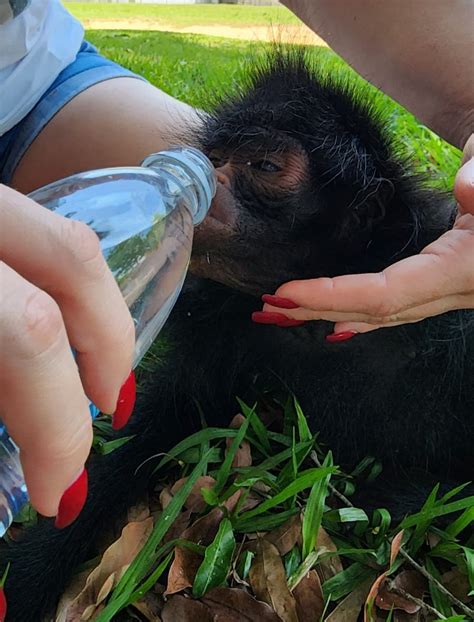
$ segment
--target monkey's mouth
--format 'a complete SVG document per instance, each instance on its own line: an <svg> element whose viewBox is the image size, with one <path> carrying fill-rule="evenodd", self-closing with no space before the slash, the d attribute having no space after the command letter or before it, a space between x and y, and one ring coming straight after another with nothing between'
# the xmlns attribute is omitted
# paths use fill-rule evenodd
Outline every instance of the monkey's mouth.
<svg viewBox="0 0 474 622"><path fill-rule="evenodd" d="M222 242L226 241L237 233L237 225L238 211L235 200L229 190L221 184L218 184L215 197L212 202L211 207L207 215L203 221L195 230L193 248L193 253L205 252L209 250L214 249Z"/></svg>

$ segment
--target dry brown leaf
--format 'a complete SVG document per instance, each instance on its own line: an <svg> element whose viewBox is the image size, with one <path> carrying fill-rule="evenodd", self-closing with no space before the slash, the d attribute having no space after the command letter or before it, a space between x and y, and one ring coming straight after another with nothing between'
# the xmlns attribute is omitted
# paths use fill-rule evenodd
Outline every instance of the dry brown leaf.
<svg viewBox="0 0 474 622"><path fill-rule="evenodd" d="M372 580L369 579L361 584L343 599L326 619L325 622L353 622L358 619L360 613L363 607L372 584Z"/></svg>
<svg viewBox="0 0 474 622"><path fill-rule="evenodd" d="M250 510L259 505L263 500L261 496L256 494L251 490L247 495L245 499L240 507L240 512L245 512Z"/></svg>
<svg viewBox="0 0 474 622"><path fill-rule="evenodd" d="M237 429L241 427L246 420L246 418L240 413L235 415L231 421L228 426L231 429Z"/></svg>
<svg viewBox="0 0 474 622"><path fill-rule="evenodd" d="M207 504L204 500L201 491L202 487L208 489L213 488L216 482L214 478L210 476L201 476L196 481L192 488L190 493L187 498L184 505L186 509L190 510L197 513L203 512L207 506ZM170 491L171 495L175 495L182 487L188 479L187 477L179 480L172 486Z"/></svg>
<svg viewBox="0 0 474 622"><path fill-rule="evenodd" d="M236 453L232 462L232 467L237 468L251 466L252 462L251 450L249 442L245 440L243 440ZM247 419L241 414L236 414L229 425L229 428L234 429L240 428ZM226 438L226 454L234 439L232 438Z"/></svg>
<svg viewBox="0 0 474 622"><path fill-rule="evenodd" d="M292 592L295 599L298 618L299 622L313 622L320 619L323 613L325 603L320 580L318 575L315 570L311 570L307 575L302 578Z"/></svg>
<svg viewBox="0 0 474 622"><path fill-rule="evenodd" d="M318 562L317 571L320 577L322 583L331 578L343 570L343 567L340 559L338 555L331 555L331 556L321 560ZM323 527L319 527L316 546L320 554L337 552L337 548L327 532Z"/></svg>
<svg viewBox="0 0 474 622"><path fill-rule="evenodd" d="M214 622L214 619L207 606L199 601L179 595L175 595L168 599L163 609L161 615L162 622Z"/></svg>
<svg viewBox="0 0 474 622"><path fill-rule="evenodd" d="M391 543L390 564L391 567L398 556L401 546L404 533L404 530L401 530L393 539Z"/></svg>
<svg viewBox="0 0 474 622"><path fill-rule="evenodd" d="M238 502L244 490L240 489L239 489L228 498L222 505L226 508L229 513L232 513L237 505Z"/></svg>
<svg viewBox="0 0 474 622"><path fill-rule="evenodd" d="M159 498L161 506L163 510L167 507L172 500L173 499L173 495L171 493L170 487L165 487L160 493Z"/></svg>
<svg viewBox="0 0 474 622"><path fill-rule="evenodd" d="M171 595L192 586L197 571L203 559L201 555L189 549L176 546L174 559L169 570L166 594ZM211 543L217 532L220 523L225 513L219 508L214 508L211 512L200 518L184 531L181 537L186 540L189 540L197 544L207 545Z"/></svg>
<svg viewBox="0 0 474 622"><path fill-rule="evenodd" d="M150 516L150 511L149 506L148 499L144 499L144 500L140 502L128 509L127 514L127 523L134 522L139 522L146 519Z"/></svg>
<svg viewBox="0 0 474 622"><path fill-rule="evenodd" d="M209 608L213 616L213 622L281 622L281 619L267 604L257 600L243 589L229 588L215 588L207 593L202 600Z"/></svg>
<svg viewBox="0 0 474 622"><path fill-rule="evenodd" d="M443 574L441 578L441 583L456 597L462 602L467 603L472 599L469 597L470 585L469 580L467 575L462 573L456 568Z"/></svg>
<svg viewBox="0 0 474 622"><path fill-rule="evenodd" d="M72 603L82 590L91 571L91 569L86 569L86 570L75 576L62 596L57 608L55 622L69 622L80 619L80 617L84 607L80 605L73 607Z"/></svg>
<svg viewBox="0 0 474 622"><path fill-rule="evenodd" d="M266 534L264 538L276 546L281 556L283 556L294 548L295 544L301 539L301 518L299 514L293 516L279 527Z"/></svg>
<svg viewBox="0 0 474 622"><path fill-rule="evenodd" d="M82 618L86 620L97 612L97 607L115 585L126 568L136 556L145 543L153 527L153 519L149 517L144 520L127 524L123 529L120 538L113 543L104 553L100 563L88 576L84 586L77 596L66 604L62 598L56 618L56 622L76 622Z"/></svg>
<svg viewBox="0 0 474 622"><path fill-rule="evenodd" d="M288 587L284 567L280 555L276 546L264 539L259 539L256 549L256 554L249 572L249 580L253 590L258 599L262 600L271 606L284 622L298 622L296 610L296 603Z"/></svg>
<svg viewBox="0 0 474 622"><path fill-rule="evenodd" d="M163 603L162 598L153 592L149 591L139 600L133 603L132 606L136 609L150 622L161 622L161 618L160 615L163 608Z"/></svg>
<svg viewBox="0 0 474 622"><path fill-rule="evenodd" d="M163 545L171 541L180 537L189 525L191 514L191 510L185 510L179 514L165 535L163 539Z"/></svg>
<svg viewBox="0 0 474 622"><path fill-rule="evenodd" d="M393 622L420 622L421 618L421 611L414 614L408 614L402 611L394 611ZM426 620L426 618L423 619Z"/></svg>
<svg viewBox="0 0 474 622"><path fill-rule="evenodd" d="M369 618L368 611L371 603L375 602L380 590L386 579L388 573L388 569L378 577L374 582L371 587L366 600L366 604L364 608L364 622L368 622ZM400 550L404 532L402 529L393 539L391 543L390 556L390 566L392 566L398 555Z"/></svg>
<svg viewBox="0 0 474 622"><path fill-rule="evenodd" d="M414 570L405 570L398 574L392 582L385 581L378 591L375 603L380 609L385 610L398 609L410 614L416 613L420 608L420 606L391 590L391 586L398 588L419 599L421 599L427 587L426 582L422 575Z"/></svg>

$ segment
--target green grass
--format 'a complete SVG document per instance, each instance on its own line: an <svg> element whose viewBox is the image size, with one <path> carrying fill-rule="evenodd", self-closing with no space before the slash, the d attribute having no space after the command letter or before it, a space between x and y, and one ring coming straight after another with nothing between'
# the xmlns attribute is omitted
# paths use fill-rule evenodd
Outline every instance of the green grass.
<svg viewBox="0 0 474 622"><path fill-rule="evenodd" d="M193 577L192 594L199 599L214 587L223 586L241 587L241 581L253 582L248 573L254 555L259 556L248 539L257 532L275 544L284 532L287 538L286 553L280 550L281 560L277 562L285 572L284 584L292 589L313 568L320 573L326 610L328 614L350 594L366 585L365 591L383 572L394 578L399 571L423 572L428 579L425 603L436 610L440 621L460 613L459 622L467 621L474 613L467 601L460 603L444 585L443 573L450 568L457 573L458 596L474 589L474 536L465 533L473 518L474 497L453 501L454 491L443 496L435 489L419 512L405 518L401 524L394 522L386 509L379 509L370 516L350 503L351 493L371 477L371 462L366 460L348 474L333 466L331 452L324 452L309 431L304 415L296 402L290 401L281 412L279 425L290 428L288 435L273 432L263 426L259 413L240 402L243 419L240 429L205 428L185 439L164 456L155 458L156 471L166 475L165 485L171 486L178 478L186 478L186 483L157 517L150 537L110 595L106 606L96 619L100 622L116 620L117 613L129 608L157 583L160 595L167 584L166 571L172 562L175 547L188 547L196 553L197 563L193 572L185 561L183 568ZM194 538L166 541L166 533L182 512L191 488L204 473L213 478L213 488L200 490L206 506L202 515L215 513L218 507L223 510L214 527L220 526L214 539L207 537L208 526L198 530L199 512L193 516ZM230 465L243 441L249 443L252 465L237 468ZM437 516L453 517L450 525L442 531L436 524ZM241 499L228 510L224 503L239 491ZM248 495L257 500L257 505L245 510L244 504ZM106 435L111 423L102 422L102 430ZM330 545L337 547L337 560L331 550ZM233 439L225 450L224 439ZM413 582L404 587L409 593ZM249 609L247 619L254 619ZM421 617L425 621L437 618ZM328 576L328 563L332 569Z"/></svg>
<svg viewBox="0 0 474 622"><path fill-rule="evenodd" d="M109 20L116 19L148 21L158 22L180 28L196 25L215 25L241 27L252 26L268 26L276 24L289 25L302 23L290 11L282 7L266 7L235 5L175 5L131 4L115 3L111 4L95 3L65 2L66 7L80 20L91 19L98 19Z"/></svg>

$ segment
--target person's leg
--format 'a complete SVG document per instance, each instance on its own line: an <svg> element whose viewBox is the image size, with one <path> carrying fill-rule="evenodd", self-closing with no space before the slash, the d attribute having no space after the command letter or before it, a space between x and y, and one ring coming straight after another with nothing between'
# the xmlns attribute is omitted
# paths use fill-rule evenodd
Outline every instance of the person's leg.
<svg viewBox="0 0 474 622"><path fill-rule="evenodd" d="M80 171L112 166L138 165L146 155L166 148L174 142L179 142L184 132L197 121L197 114L194 109L164 93L147 82L130 77L118 77L95 84L75 96L54 116L33 141L22 157L13 174L11 185L20 191L26 193L45 184Z"/></svg>

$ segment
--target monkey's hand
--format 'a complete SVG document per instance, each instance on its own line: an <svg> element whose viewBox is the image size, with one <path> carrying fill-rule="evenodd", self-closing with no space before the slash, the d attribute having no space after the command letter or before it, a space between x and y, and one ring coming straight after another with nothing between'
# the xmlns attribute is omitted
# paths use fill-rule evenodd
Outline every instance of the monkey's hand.
<svg viewBox="0 0 474 622"><path fill-rule="evenodd" d="M322 319L335 322L334 332L338 335L367 332L380 328L415 322L452 310L474 308L474 134L465 146L463 164L456 177L454 192L460 212L453 228L423 250L420 254L403 260L376 274L347 275L333 278L324 278L286 283L277 290L276 296L293 302L299 307L283 312L289 317L299 320L313 320ZM266 304L264 310L282 312L279 308Z"/></svg>

